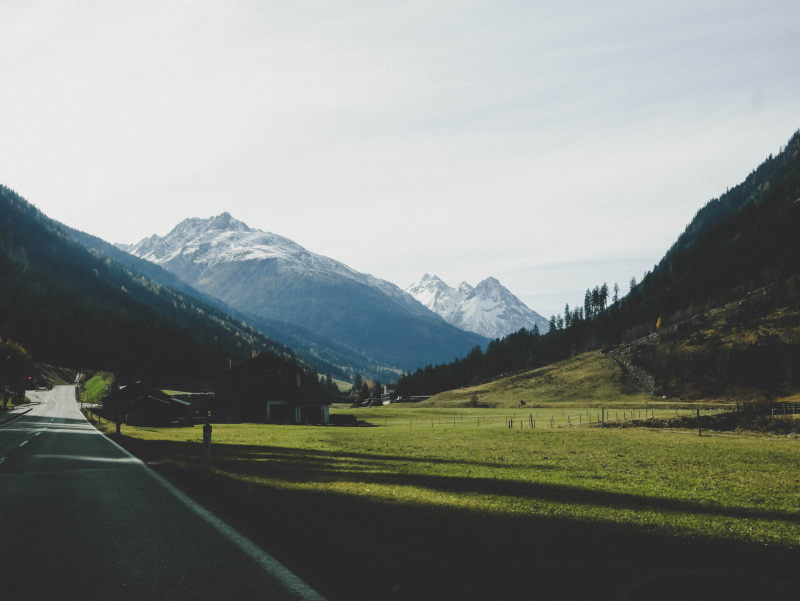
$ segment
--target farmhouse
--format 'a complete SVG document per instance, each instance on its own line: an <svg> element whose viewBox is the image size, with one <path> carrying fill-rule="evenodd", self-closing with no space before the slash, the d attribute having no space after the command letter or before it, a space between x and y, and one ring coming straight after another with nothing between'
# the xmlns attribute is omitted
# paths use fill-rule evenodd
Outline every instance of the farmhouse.
<svg viewBox="0 0 800 601"><path fill-rule="evenodd" d="M329 424L329 404L323 399L316 375L277 355L270 353L262 353L256 357L244 362L230 370L218 395L218 407L223 408L232 417L247 421L304 424Z"/></svg>
<svg viewBox="0 0 800 601"><path fill-rule="evenodd" d="M145 426L164 426L190 416L192 406L191 402L172 397L155 388L150 387L138 382L117 387L103 400L103 414L109 419L118 419L130 425Z"/></svg>

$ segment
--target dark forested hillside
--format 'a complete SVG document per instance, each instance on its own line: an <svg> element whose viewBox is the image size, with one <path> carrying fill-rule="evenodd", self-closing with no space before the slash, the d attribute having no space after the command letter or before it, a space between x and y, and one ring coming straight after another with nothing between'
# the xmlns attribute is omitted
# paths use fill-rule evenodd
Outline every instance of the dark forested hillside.
<svg viewBox="0 0 800 601"><path fill-rule="evenodd" d="M286 323L284 331L320 351L320 355L349 362L354 359L371 370L371 377L396 376L400 369L409 369L430 361L451 360L468 351L476 344L485 345L487 338L451 325L392 283L358 272L335 260L312 252L284 237L252 228L226 213L206 219L190 218L180 223L164 237L152 236L124 249L142 258L156 262L193 286L246 314L255 315L263 324Z"/></svg>
<svg viewBox="0 0 800 601"><path fill-rule="evenodd" d="M702 208L656 267L634 290L626 304L636 316L653 318L687 308L694 303L705 303L743 294L747 290L770 284L800 273L800 138L798 131L778 156L770 157L748 176L746 180Z"/></svg>
<svg viewBox="0 0 800 601"><path fill-rule="evenodd" d="M241 324L183 291L176 291L79 244L67 228L48 218L10 189L0 186L0 335L21 342L38 361L76 368L103 368L134 375L208 381L227 366L229 359L245 359L255 351L268 350L290 356L292 351L273 342L259 332Z"/></svg>
<svg viewBox="0 0 800 601"><path fill-rule="evenodd" d="M288 346L306 364L321 373L328 373L347 381L359 372L365 373L385 379L396 377L396 371L391 371L351 348L294 324L261 318L249 313L231 307L219 299L199 291L171 272L156 264L130 254L99 238L68 227L62 226L72 237L98 257L110 259L129 271L139 274L156 283L191 298L223 315L229 315L237 324L246 323L267 336L281 348Z"/></svg>
<svg viewBox="0 0 800 601"><path fill-rule="evenodd" d="M661 260L626 297L609 303L607 285L587 290L584 306L565 310L563 316L554 316L548 335L522 331L489 345L485 353L475 350L467 357L448 365L431 366L400 378L398 390L406 394L429 394L499 376L503 373L543 365L582 351L610 346L641 337L660 328L679 323L714 306L720 306L734 299L745 299L755 290L765 290L772 311L780 305L796 305L800 296L800 136L798 131L777 156L768 158L740 184L708 203L700 210ZM792 335L773 342L769 356L785 363L795 351ZM792 372L785 370L788 379L792 381Z"/></svg>

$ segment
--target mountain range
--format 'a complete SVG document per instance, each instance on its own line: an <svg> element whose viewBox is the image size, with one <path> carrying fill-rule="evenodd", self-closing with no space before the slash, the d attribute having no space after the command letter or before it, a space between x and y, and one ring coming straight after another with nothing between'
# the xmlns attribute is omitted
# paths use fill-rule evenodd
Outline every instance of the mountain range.
<svg viewBox="0 0 800 601"><path fill-rule="evenodd" d="M190 218L178 224L165 237L154 235L133 245L119 245L120 249L165 268L196 289L254 318L253 325L262 326L274 336L275 326L283 325L295 339L277 338L288 343L299 343L331 357L347 352L389 374L414 369L424 364L448 361L488 342L486 337L454 327L392 283L354 270L340 262L312 252L282 236L252 228L226 213L208 219Z"/></svg>
<svg viewBox="0 0 800 601"><path fill-rule="evenodd" d="M164 382L208 382L228 368L231 362L249 358L252 354L267 351L294 359L293 351L227 314L217 303L204 301L199 293L159 267L122 253L101 240L69 228L47 217L8 187L0 187L0 336L15 340L27 348L37 361L77 369L106 369L139 377L151 377Z"/></svg>
<svg viewBox="0 0 800 601"><path fill-rule="evenodd" d="M549 330L549 321L525 305L496 279L492 277L484 279L474 287L465 282L461 283L457 289L451 287L436 275L425 274L418 282L408 287L406 291L426 307L439 315L449 323L461 329L473 332L492 339L501 338L522 328L533 330L535 326L542 334Z"/></svg>
<svg viewBox="0 0 800 601"><path fill-rule="evenodd" d="M768 158L742 182L702 208L658 264L628 295L606 307L605 296L558 322L557 330L544 337L545 325L514 322L527 312L511 309L518 300L493 278L455 290L430 274L411 289L423 302L391 283L356 271L280 236L251 228L226 213L207 219L186 219L164 237L154 236L120 249L48 218L9 188L0 188L0 336L20 342L40 361L76 368L90 367L175 380L206 380L253 354L268 351L347 377L358 371L382 379L429 364L453 363L419 371L422 383L406 380L408 392L432 392L551 362L586 350L617 345L658 333L662 342L633 358L655 375L656 388L675 393L682 379L699 369L720 381L692 377L714 394L729 394L723 383L735 381L739 390L763 386L766 373L772 395L797 390L799 329L794 318L800 311L800 166L800 132L777 156ZM726 339L699 332L685 344L665 344L663 332L682 331L702 314L732 301L743 310L727 314L747 323L770 319L772 325L744 335L737 321L719 326L733 328ZM515 332L498 340L502 330L478 329L501 325ZM444 319L484 333L466 332Z"/></svg>

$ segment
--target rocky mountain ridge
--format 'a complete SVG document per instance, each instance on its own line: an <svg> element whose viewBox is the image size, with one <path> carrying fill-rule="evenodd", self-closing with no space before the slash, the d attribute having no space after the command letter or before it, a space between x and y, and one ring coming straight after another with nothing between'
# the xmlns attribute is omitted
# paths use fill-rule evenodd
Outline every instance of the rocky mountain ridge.
<svg viewBox="0 0 800 601"><path fill-rule="evenodd" d="M391 370L415 369L422 365L450 360L478 345L486 344L486 338L459 329L449 324L394 284L370 275L361 273L333 259L312 252L287 238L250 227L226 213L206 219L187 218L164 236L152 236L132 245L119 245L122 249L136 256L159 264L202 292L217 298L230 306L265 320L275 320L298 326L337 343Z"/></svg>
<svg viewBox="0 0 800 601"><path fill-rule="evenodd" d="M506 288L495 277L489 277L481 281L474 287L466 282L461 282L457 289L451 287L436 275L425 274L419 281L406 289L408 293L448 322L461 329L477 333L490 338L501 338L522 328L533 330L535 325L542 334L549 330L549 321L529 308Z"/></svg>

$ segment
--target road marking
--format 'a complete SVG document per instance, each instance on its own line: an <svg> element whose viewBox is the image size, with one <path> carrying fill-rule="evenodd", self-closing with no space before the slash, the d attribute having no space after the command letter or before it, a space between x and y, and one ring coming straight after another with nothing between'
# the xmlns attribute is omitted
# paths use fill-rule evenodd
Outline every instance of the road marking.
<svg viewBox="0 0 800 601"><path fill-rule="evenodd" d="M30 441L26 440L24 441L18 445L20 446L18 447L21 447L28 443Z"/></svg>
<svg viewBox="0 0 800 601"><path fill-rule="evenodd" d="M35 436L37 436L41 435L43 431L40 431L36 433Z"/></svg>
<svg viewBox="0 0 800 601"><path fill-rule="evenodd" d="M0 464L4 463L7 459L7 457L4 457L0 458Z"/></svg>
<svg viewBox="0 0 800 601"><path fill-rule="evenodd" d="M324 597L311 588L297 576L276 559L264 551L257 545L182 492L147 465L110 438L103 436L104 439L116 447L126 455L134 459L145 471L191 510L215 529L248 556L264 571L273 577L288 590L293 593L302 601L326 601ZM98 434L103 435L99 431L95 430Z"/></svg>

